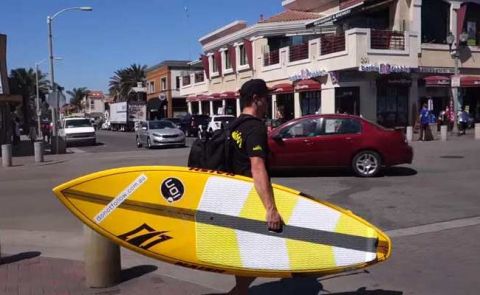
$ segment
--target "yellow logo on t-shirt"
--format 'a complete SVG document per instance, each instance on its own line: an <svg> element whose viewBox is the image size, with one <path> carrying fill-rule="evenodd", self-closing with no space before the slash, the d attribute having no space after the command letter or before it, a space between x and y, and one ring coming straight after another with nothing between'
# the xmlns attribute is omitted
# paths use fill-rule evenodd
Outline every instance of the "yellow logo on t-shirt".
<svg viewBox="0 0 480 295"><path fill-rule="evenodd" d="M231 136L235 143L237 144L238 148L242 148L243 141L241 135L243 134L237 130L233 132L232 132Z"/></svg>
<svg viewBox="0 0 480 295"><path fill-rule="evenodd" d="M255 145L257 146L253 147L253 151L263 151L263 148L259 145Z"/></svg>

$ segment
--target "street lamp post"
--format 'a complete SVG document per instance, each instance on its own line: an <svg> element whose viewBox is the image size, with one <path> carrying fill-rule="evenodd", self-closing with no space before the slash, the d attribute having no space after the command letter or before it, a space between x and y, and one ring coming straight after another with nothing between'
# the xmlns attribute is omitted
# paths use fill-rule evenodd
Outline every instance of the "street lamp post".
<svg viewBox="0 0 480 295"><path fill-rule="evenodd" d="M454 76L458 81L460 73L459 67L460 57L460 52L459 52L461 45L466 42L468 38L468 34L466 32L462 32L459 37L457 42L455 42L455 36L450 31L446 40L449 46L451 54L454 59ZM456 84L452 85L453 107L452 106L453 120L452 134L458 133L458 128L457 115L459 100L459 93L460 95L459 86L461 86ZM452 51L452 45L455 45L455 47Z"/></svg>
<svg viewBox="0 0 480 295"><path fill-rule="evenodd" d="M36 65L35 66L35 70L36 88L36 103L37 123L37 132L38 138L39 138L43 139L43 135L41 129L41 124L40 120L41 114L40 105L39 86L39 81L38 77L39 69L39 65L46 61L46 59L44 59L34 64ZM56 57L53 59L57 60L61 60L63 58Z"/></svg>
<svg viewBox="0 0 480 295"><path fill-rule="evenodd" d="M54 70L54 65L53 48L52 27L52 23L55 17L56 17L62 13L70 10L91 11L94 9L91 7L86 6L82 7L72 7L63 9L57 12L51 16L47 16L48 32L49 61L50 71L51 94L56 96L56 105L53 109L52 115L53 127L53 134L56 139L55 147L56 146L55 152L58 153L59 144L58 133L57 115L59 114L59 96L55 93L59 90L55 89Z"/></svg>

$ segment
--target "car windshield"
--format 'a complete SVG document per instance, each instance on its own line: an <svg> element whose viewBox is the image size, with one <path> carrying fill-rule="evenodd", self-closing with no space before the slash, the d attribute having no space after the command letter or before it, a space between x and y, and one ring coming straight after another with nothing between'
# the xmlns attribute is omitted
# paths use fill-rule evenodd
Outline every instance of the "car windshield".
<svg viewBox="0 0 480 295"><path fill-rule="evenodd" d="M69 128L74 128L87 127L91 127L91 124L89 119L76 119L74 120L66 120L66 127Z"/></svg>
<svg viewBox="0 0 480 295"><path fill-rule="evenodd" d="M151 121L153 122L149 122L149 129L157 129L172 128L176 128L174 124L172 122L168 121Z"/></svg>
<svg viewBox="0 0 480 295"><path fill-rule="evenodd" d="M217 117L213 119L215 120L213 121L218 122L229 122L233 121L234 117Z"/></svg>

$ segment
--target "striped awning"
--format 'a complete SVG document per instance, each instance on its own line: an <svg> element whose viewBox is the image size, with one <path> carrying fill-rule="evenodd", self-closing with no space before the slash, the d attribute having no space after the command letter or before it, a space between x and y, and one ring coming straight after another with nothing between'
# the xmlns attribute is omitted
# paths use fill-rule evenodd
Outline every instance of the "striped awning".
<svg viewBox="0 0 480 295"><path fill-rule="evenodd" d="M286 83L279 83L281 84L277 84L271 87L272 89L272 94L281 94L292 93L294 92L294 88L292 84Z"/></svg>
<svg viewBox="0 0 480 295"><path fill-rule="evenodd" d="M317 81L310 79L306 79L308 80L301 80L297 83L296 84L294 89L298 92L307 91L317 91L321 90L321 84Z"/></svg>
<svg viewBox="0 0 480 295"><path fill-rule="evenodd" d="M426 87L450 87L451 85L451 81L450 77L446 76L428 76L423 78Z"/></svg>

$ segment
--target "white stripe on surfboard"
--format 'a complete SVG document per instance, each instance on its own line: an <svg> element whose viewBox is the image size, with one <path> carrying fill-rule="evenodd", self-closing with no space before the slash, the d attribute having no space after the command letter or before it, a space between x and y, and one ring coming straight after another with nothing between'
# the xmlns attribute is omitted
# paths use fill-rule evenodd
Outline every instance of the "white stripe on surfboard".
<svg viewBox="0 0 480 295"><path fill-rule="evenodd" d="M238 180L219 177L211 176L207 181L197 210L233 216L239 216L241 211L248 196L253 187L253 183L250 183Z"/></svg>
<svg viewBox="0 0 480 295"><path fill-rule="evenodd" d="M285 238L281 237L266 236L266 235L237 230L236 229L237 240L239 247L240 255L243 267L252 269L279 270L290 270L290 262Z"/></svg>
<svg viewBox="0 0 480 295"><path fill-rule="evenodd" d="M133 182L111 201L94 217L94 221L98 224L100 223L109 215L119 206L132 194L144 183L148 180L147 175L142 174L133 181Z"/></svg>

